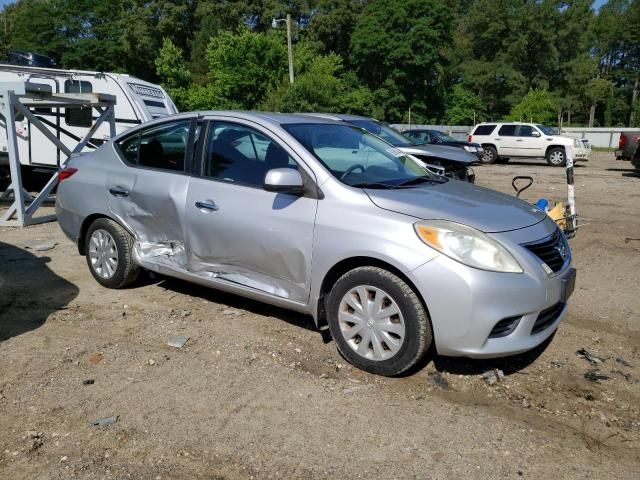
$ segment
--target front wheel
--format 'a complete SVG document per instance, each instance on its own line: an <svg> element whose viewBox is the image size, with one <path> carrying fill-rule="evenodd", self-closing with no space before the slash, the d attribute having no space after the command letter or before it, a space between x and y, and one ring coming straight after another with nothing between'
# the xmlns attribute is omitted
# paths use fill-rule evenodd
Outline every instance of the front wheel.
<svg viewBox="0 0 640 480"><path fill-rule="evenodd" d="M92 274L96 281L105 287L116 289L124 287L134 282L139 274L139 267L133 263L132 255L133 247L133 237L115 221L105 218L99 218L92 223L87 232L85 241L86 257L87 263Z"/></svg>
<svg viewBox="0 0 640 480"><path fill-rule="evenodd" d="M327 298L327 309L329 328L340 352L350 363L363 370L376 374L387 376L398 375L408 370L424 357L432 343L431 325L426 311L419 297L401 278L386 270L376 267L359 267L344 274L335 284Z"/></svg>
<svg viewBox="0 0 640 480"><path fill-rule="evenodd" d="M564 148L557 147L551 149L547 152L546 159L549 165L557 167L561 167L566 165L566 154Z"/></svg>

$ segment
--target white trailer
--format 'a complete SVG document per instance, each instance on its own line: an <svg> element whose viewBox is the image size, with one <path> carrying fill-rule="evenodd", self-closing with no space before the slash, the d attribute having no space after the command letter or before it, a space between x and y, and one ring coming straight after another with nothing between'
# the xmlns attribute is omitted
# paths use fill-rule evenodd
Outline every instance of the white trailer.
<svg viewBox="0 0 640 480"><path fill-rule="evenodd" d="M116 98L115 111L115 129L118 134L138 124L160 117L177 113L177 109L168 94L159 86L125 74L56 69L5 64L0 64L0 82L23 82L29 91L41 91L43 95L61 93L96 93L112 95ZM15 119L18 152L23 171L28 174L30 170L41 171L56 171L67 155L58 148L37 128L33 128L29 119L22 114L18 114ZM97 112L89 106L85 108L65 108L45 106L33 110L34 115L43 122L54 136L71 149L90 131L92 126L97 119ZM95 148L111 138L108 124L102 124L92 135L84 150ZM8 164L6 127L0 124L0 166Z"/></svg>

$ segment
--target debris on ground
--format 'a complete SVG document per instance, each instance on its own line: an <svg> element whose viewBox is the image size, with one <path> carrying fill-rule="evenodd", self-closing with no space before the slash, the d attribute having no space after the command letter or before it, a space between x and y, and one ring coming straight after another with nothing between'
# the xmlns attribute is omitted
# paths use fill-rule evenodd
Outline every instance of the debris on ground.
<svg viewBox="0 0 640 480"><path fill-rule="evenodd" d="M184 318L185 317L187 317L191 315L191 311L189 310L182 310L180 316Z"/></svg>
<svg viewBox="0 0 640 480"><path fill-rule="evenodd" d="M602 381L609 380L610 378L609 376L601 374L596 370L590 370L584 374L584 378L592 382L599 383Z"/></svg>
<svg viewBox="0 0 640 480"><path fill-rule="evenodd" d="M103 354L101 353L98 353L91 355L89 358L90 363L97 365L102 362L103 358Z"/></svg>
<svg viewBox="0 0 640 480"><path fill-rule="evenodd" d="M175 337L170 337L167 343L169 346L177 348L183 348L189 339L189 337L185 336L173 336Z"/></svg>
<svg viewBox="0 0 640 480"><path fill-rule="evenodd" d="M443 389L449 389L449 384L447 380L440 372L436 371L431 371L427 373L427 378L430 383L434 386Z"/></svg>
<svg viewBox="0 0 640 480"><path fill-rule="evenodd" d="M29 440L30 444L29 445L28 452L32 452L40 448L44 444L43 439L43 433L38 432L33 430L27 432L25 439Z"/></svg>
<svg viewBox="0 0 640 480"><path fill-rule="evenodd" d="M482 376L489 385L492 385L500 381L504 378L504 372L499 369L495 368L493 369L485 372Z"/></svg>
<svg viewBox="0 0 640 480"><path fill-rule="evenodd" d="M593 365L598 365L603 363L605 359L598 357L591 352L589 352L586 348L582 348L578 350L577 349L576 353L579 357L583 358Z"/></svg>
<svg viewBox="0 0 640 480"><path fill-rule="evenodd" d="M95 382L95 380L93 379L86 379L81 383L84 385L93 385Z"/></svg>
<svg viewBox="0 0 640 480"><path fill-rule="evenodd" d="M118 415L95 420L89 423L93 426L109 426L115 424L118 420L119 416Z"/></svg>
<svg viewBox="0 0 640 480"><path fill-rule="evenodd" d="M56 240L50 239L35 239L24 242L24 248L40 252L52 250L57 244Z"/></svg>
<svg viewBox="0 0 640 480"><path fill-rule="evenodd" d="M618 357L614 360L618 363L626 367L633 367L633 365L628 362L624 359L620 357Z"/></svg>
<svg viewBox="0 0 640 480"><path fill-rule="evenodd" d="M243 315L243 312L240 311L235 309L225 309L227 310L223 310L222 314L225 315L229 316L233 315L234 316L238 316Z"/></svg>

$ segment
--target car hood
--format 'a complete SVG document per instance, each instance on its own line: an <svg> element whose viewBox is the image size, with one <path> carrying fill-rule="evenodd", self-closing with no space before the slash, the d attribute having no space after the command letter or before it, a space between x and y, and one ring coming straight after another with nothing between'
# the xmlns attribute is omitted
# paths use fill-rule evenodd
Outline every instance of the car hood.
<svg viewBox="0 0 640 480"><path fill-rule="evenodd" d="M477 163L478 159L476 155L456 147L430 144L418 145L406 147L398 147L402 152L412 155L422 156L427 155L432 157L469 164Z"/></svg>
<svg viewBox="0 0 640 480"><path fill-rule="evenodd" d="M535 224L545 219L546 214L536 207L515 197L462 181L450 180L445 183L439 184L427 183L416 187L392 189L364 189L374 204L380 208L426 220L444 219L467 225L487 233L494 233L521 229Z"/></svg>

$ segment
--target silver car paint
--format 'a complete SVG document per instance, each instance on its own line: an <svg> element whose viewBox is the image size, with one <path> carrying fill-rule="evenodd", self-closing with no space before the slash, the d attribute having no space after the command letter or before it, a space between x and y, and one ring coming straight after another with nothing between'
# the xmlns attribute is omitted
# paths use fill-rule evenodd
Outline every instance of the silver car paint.
<svg viewBox="0 0 640 480"><path fill-rule="evenodd" d="M57 203L58 220L64 232L77 243L85 218L95 214L113 217L135 236L135 261L144 268L313 315L317 323L322 284L329 271L342 261L362 257L386 263L404 274L412 282L428 307L438 352L450 355L497 356L531 349L553 333L561 320L535 336L527 332L538 313L559 300L561 277L569 268L570 260L557 275L548 276L542 268L540 261L519 244L544 238L557 228L553 222L521 201L457 181L418 189L366 191L340 183L331 173L282 128L281 123L309 121L307 117L237 112L204 112L202 118L216 118L251 125L280 143L322 190L323 198L299 197L190 176L124 166L111 141L93 153L69 161L80 171L60 184ZM446 218L475 226L489 233L506 246L526 272L522 274L489 272L467 267L426 246L414 232L413 223L424 218ZM488 333L499 319L514 315L524 315L516 333L507 337L487 340ZM116 202L107 191L113 185L132 189L127 201ZM210 200L219 205L219 211L203 212L195 206L195 201Z"/></svg>

